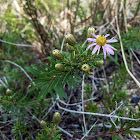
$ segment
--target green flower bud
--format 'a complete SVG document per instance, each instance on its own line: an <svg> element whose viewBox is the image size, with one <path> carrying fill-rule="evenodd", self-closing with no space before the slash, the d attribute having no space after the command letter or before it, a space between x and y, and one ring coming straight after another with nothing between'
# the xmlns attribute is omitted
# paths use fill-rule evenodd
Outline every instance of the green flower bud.
<svg viewBox="0 0 140 140"><path fill-rule="evenodd" d="M102 60L97 60L95 63L96 68L97 67L101 67L104 63L104 61Z"/></svg>
<svg viewBox="0 0 140 140"><path fill-rule="evenodd" d="M73 35L68 33L65 37L66 41L69 45L73 45L72 46L76 44L76 41Z"/></svg>
<svg viewBox="0 0 140 140"><path fill-rule="evenodd" d="M47 124L43 119L40 123L41 127L44 128L48 125Z"/></svg>
<svg viewBox="0 0 140 140"><path fill-rule="evenodd" d="M9 96L11 96L12 92L12 90L8 89L6 91L6 95Z"/></svg>
<svg viewBox="0 0 140 140"><path fill-rule="evenodd" d="M66 48L67 48L69 52L73 52L74 51L74 47L70 45L68 43L66 44Z"/></svg>
<svg viewBox="0 0 140 140"><path fill-rule="evenodd" d="M92 38L93 37L91 33L94 33L95 35L95 29L93 27L89 27L91 28L88 28L88 32L87 36L88 38Z"/></svg>
<svg viewBox="0 0 140 140"><path fill-rule="evenodd" d="M127 28L128 30L132 30L132 26L129 24L127 24Z"/></svg>
<svg viewBox="0 0 140 140"><path fill-rule="evenodd" d="M81 71L88 72L89 72L90 68L91 67L87 64L83 64L81 68L83 70Z"/></svg>
<svg viewBox="0 0 140 140"><path fill-rule="evenodd" d="M60 71L64 71L65 70L65 66L63 64L59 63L55 65L55 69Z"/></svg>
<svg viewBox="0 0 140 140"><path fill-rule="evenodd" d="M64 54L57 49L55 49L55 51L54 49L52 53L53 55L56 59L60 60L64 58Z"/></svg>
<svg viewBox="0 0 140 140"><path fill-rule="evenodd" d="M59 124L61 120L61 116L59 112L55 112L53 116L53 123L57 125Z"/></svg>

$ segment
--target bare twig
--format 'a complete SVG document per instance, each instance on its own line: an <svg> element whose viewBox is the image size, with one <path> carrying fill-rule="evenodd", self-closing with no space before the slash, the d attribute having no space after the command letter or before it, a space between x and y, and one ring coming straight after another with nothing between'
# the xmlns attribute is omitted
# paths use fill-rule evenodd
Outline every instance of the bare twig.
<svg viewBox="0 0 140 140"><path fill-rule="evenodd" d="M72 138L74 136L68 132L60 127L58 125L58 127L62 132L66 134Z"/></svg>
<svg viewBox="0 0 140 140"><path fill-rule="evenodd" d="M59 103L57 103L58 108L59 108L68 112L80 114L84 114L88 115L99 116L106 117L110 118L110 117L124 120L136 121L140 121L140 118L136 119L132 118L124 117L114 115L106 114L95 113L89 112L77 111L64 108L59 105Z"/></svg>
<svg viewBox="0 0 140 140"><path fill-rule="evenodd" d="M36 121L40 123L40 120L34 115L25 107L24 108L29 112L30 116L31 114L32 116Z"/></svg>
<svg viewBox="0 0 140 140"><path fill-rule="evenodd" d="M34 46L26 44L17 44L6 41L0 39L0 42L6 43L12 45L22 47L37 47L35 46Z"/></svg>
<svg viewBox="0 0 140 140"><path fill-rule="evenodd" d="M84 102L84 103L90 101L92 101L97 98L94 98L96 97L85 100L82 102L81 102L70 104L64 102L58 98L59 102L60 102L67 106L73 106L81 104Z"/></svg>
<svg viewBox="0 0 140 140"><path fill-rule="evenodd" d="M134 56L139 64L140 64L140 61L134 52L132 48L130 48L131 51Z"/></svg>
<svg viewBox="0 0 140 140"><path fill-rule="evenodd" d="M84 113L84 87L85 83L84 85L85 75L83 74L82 87L82 94L81 98L82 102L82 110ZM84 127L85 133L87 129L86 126L85 115L83 113L83 119Z"/></svg>
<svg viewBox="0 0 140 140"><path fill-rule="evenodd" d="M56 102L53 102L53 104L49 109L47 113L43 116L42 120L44 120L44 119L50 112L54 106L55 106ZM43 110L43 112L44 112L44 111Z"/></svg>
<svg viewBox="0 0 140 140"><path fill-rule="evenodd" d="M82 140L85 138L92 129L94 127L95 127L98 121L98 119L91 127L88 131L81 139Z"/></svg>
<svg viewBox="0 0 140 140"><path fill-rule="evenodd" d="M8 88L2 80L0 78L0 82L7 90Z"/></svg>

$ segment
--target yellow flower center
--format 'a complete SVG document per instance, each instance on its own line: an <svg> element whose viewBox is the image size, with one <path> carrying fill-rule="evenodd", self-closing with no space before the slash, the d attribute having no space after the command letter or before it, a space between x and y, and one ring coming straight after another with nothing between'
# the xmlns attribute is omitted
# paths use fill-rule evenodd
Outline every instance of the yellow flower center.
<svg viewBox="0 0 140 140"><path fill-rule="evenodd" d="M103 36L100 35L97 39L96 42L99 46L104 46L106 43L106 39L103 34Z"/></svg>

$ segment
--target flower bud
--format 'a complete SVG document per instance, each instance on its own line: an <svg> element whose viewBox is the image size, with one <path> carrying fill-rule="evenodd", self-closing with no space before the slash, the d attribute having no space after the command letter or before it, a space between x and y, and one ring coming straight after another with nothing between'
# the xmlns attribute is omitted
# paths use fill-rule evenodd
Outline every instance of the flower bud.
<svg viewBox="0 0 140 140"><path fill-rule="evenodd" d="M94 33L95 35L95 29L93 27L89 27L91 28L88 28L88 32L87 36L88 38L92 38L93 37L91 33Z"/></svg>
<svg viewBox="0 0 140 140"><path fill-rule="evenodd" d="M97 60L95 63L96 68L97 67L101 67L104 63L104 61L102 60Z"/></svg>
<svg viewBox="0 0 140 140"><path fill-rule="evenodd" d="M59 112L55 112L53 116L53 123L57 125L59 124L61 120L61 116Z"/></svg>
<svg viewBox="0 0 140 140"><path fill-rule="evenodd" d="M64 71L65 70L65 66L63 64L59 63L55 65L55 69L60 71Z"/></svg>
<svg viewBox="0 0 140 140"><path fill-rule="evenodd" d="M73 52L74 51L74 47L70 45L68 43L66 44L66 48L67 48L69 52Z"/></svg>
<svg viewBox="0 0 140 140"><path fill-rule="evenodd" d="M127 28L128 30L132 30L132 26L129 24L127 24Z"/></svg>
<svg viewBox="0 0 140 140"><path fill-rule="evenodd" d="M9 96L11 96L12 92L12 90L8 89L6 91L6 95Z"/></svg>
<svg viewBox="0 0 140 140"><path fill-rule="evenodd" d="M60 60L64 58L64 54L57 49L55 49L55 51L54 49L52 53L53 55L56 59Z"/></svg>
<svg viewBox="0 0 140 140"><path fill-rule="evenodd" d="M76 41L73 35L68 33L65 37L66 41L69 45L75 45L76 43Z"/></svg>
<svg viewBox="0 0 140 140"><path fill-rule="evenodd" d="M83 70L81 71L88 72L90 70L90 66L87 64L83 64L81 68Z"/></svg>
<svg viewBox="0 0 140 140"><path fill-rule="evenodd" d="M47 124L43 119L40 123L41 127L44 128L48 125Z"/></svg>

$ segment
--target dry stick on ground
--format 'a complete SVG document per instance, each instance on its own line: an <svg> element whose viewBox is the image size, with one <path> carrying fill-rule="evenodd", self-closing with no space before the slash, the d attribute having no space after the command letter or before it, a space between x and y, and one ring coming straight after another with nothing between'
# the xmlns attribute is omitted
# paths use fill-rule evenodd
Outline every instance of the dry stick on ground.
<svg viewBox="0 0 140 140"><path fill-rule="evenodd" d="M121 50L124 63L127 71L134 81L135 81L139 88L140 88L140 83L134 76L130 71L128 67L127 63L124 52L123 45L121 39L120 31L118 23L117 12L118 7L116 5L116 21L118 34L120 41Z"/></svg>
<svg viewBox="0 0 140 140"><path fill-rule="evenodd" d="M42 117L42 120L46 119L45 118L50 112L53 108L55 106L56 102L52 101L53 103L53 105L49 108L47 113ZM53 100L53 99L52 98L52 100ZM47 108L48 108L48 107L47 106Z"/></svg>
<svg viewBox="0 0 140 140"><path fill-rule="evenodd" d="M91 127L88 131L80 140L83 140L88 134L92 129L94 127L95 127L98 121L98 119Z"/></svg>
<svg viewBox="0 0 140 140"><path fill-rule="evenodd" d="M72 138L73 138L73 135L68 132L60 127L58 125L58 127L62 132L66 134Z"/></svg>
<svg viewBox="0 0 140 140"><path fill-rule="evenodd" d="M85 75L83 74L82 87L82 93L81 97L82 103L82 110L84 113L84 87L85 83L84 85ZM83 113L83 117L84 129L85 133L87 129L86 125L85 116Z"/></svg>
<svg viewBox="0 0 140 140"><path fill-rule="evenodd" d="M57 97L58 101L67 106L73 106L81 104L86 102L93 101L95 98L96 100L96 97L85 100L82 102L75 103L71 104L66 103L59 99L59 96L58 99Z"/></svg>
<svg viewBox="0 0 140 140"><path fill-rule="evenodd" d="M68 99L67 103L68 105L72 97L73 87L70 94L70 95ZM61 116L63 117L63 116L65 112L66 111L63 111ZM67 104L66 109L68 106Z"/></svg>
<svg viewBox="0 0 140 140"><path fill-rule="evenodd" d="M132 48L130 48L130 49L132 53L136 59L138 63L139 65L140 63L140 61L134 52Z"/></svg>
<svg viewBox="0 0 140 140"><path fill-rule="evenodd" d="M124 120L136 121L140 121L140 118L136 119L132 118L124 117L114 115L106 114L97 113L87 112L79 111L68 109L65 108L59 105L59 103L57 103L58 108L61 108L59 109L64 110L71 113L83 114L97 116L103 117L107 117L110 118L110 117Z"/></svg>

